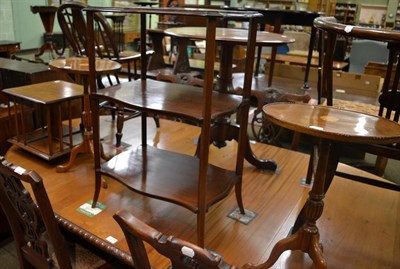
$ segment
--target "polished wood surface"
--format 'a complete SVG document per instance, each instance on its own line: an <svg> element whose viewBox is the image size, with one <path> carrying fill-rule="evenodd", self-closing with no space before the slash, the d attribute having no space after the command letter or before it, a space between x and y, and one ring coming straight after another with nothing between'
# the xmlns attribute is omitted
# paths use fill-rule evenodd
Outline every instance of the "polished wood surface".
<svg viewBox="0 0 400 269"><path fill-rule="evenodd" d="M74 74L88 76L89 72L89 62L87 57L70 57L66 58L61 58L55 59L49 62L50 68L57 70L61 70L65 72L70 74ZM95 68L96 74L101 75L105 75L109 74L116 73L120 70L121 66L119 63L105 59L96 59L95 64Z"/></svg>
<svg viewBox="0 0 400 269"><path fill-rule="evenodd" d="M282 104L270 104L264 107L264 111L268 119L274 123L293 130L310 135L332 140L350 143L369 143L382 144L395 143L400 140L400 125L390 120L380 117L348 110L339 109L334 107L322 106L313 106L301 104L295 104L286 103Z"/></svg>
<svg viewBox="0 0 400 269"><path fill-rule="evenodd" d="M27 100L33 102L46 105L47 104L57 103L61 101L65 101L71 99L83 96L83 88L81 85L59 80L47 82L33 84L28 86L24 86L13 88L5 89L4 92L10 95Z"/></svg>
<svg viewBox="0 0 400 269"><path fill-rule="evenodd" d="M289 237L280 240L274 247L269 258L265 263L266 268L273 265L285 250L300 250L308 254L313 261L315 268L327 268L328 264L322 251L323 247L320 242L320 235L317 221L322 216L324 208L324 198L331 184L338 165L341 148L344 143L357 143L361 144L376 143L400 143L400 125L384 118L341 109L323 106L314 106L302 104L288 103L274 103L263 106L266 119L278 125L300 133L304 133L319 138L319 154L313 183L307 201L299 215ZM349 203L348 208L353 207Z"/></svg>
<svg viewBox="0 0 400 269"><path fill-rule="evenodd" d="M115 102L117 104L150 113L157 113L161 111L165 114L180 117L197 122L202 122L203 116L201 108L204 104L202 88L186 85L168 83L149 79L145 81L138 80L120 84L100 90L96 93L92 95L92 99L102 99ZM212 91L213 104L211 108L211 117L213 118L230 115L237 111L238 106L242 101L242 97L237 95L228 95ZM145 95L142 94L143 89L146 89Z"/></svg>
<svg viewBox="0 0 400 269"><path fill-rule="evenodd" d="M278 240L287 236L299 211L308 195L309 189L302 187L299 183L300 178L305 176L308 162L307 155L254 142L252 146L255 153L262 157L271 157L280 164L280 173L268 173L257 170L250 163L245 163L243 179L243 197L246 208L255 211L258 216L246 226L227 217L227 214L237 207L234 193L230 193L228 197L220 203L210 208L206 221L207 231L205 246L221 254L226 262L240 266L249 262L258 264L266 260L273 246ZM54 210L60 217L59 222L79 236L126 262L132 262L124 235L112 217L119 209L125 209L160 231L196 243L196 217L188 209L162 201L135 194L117 182L108 180L108 189L102 190L99 201L107 206L104 211L94 217L89 217L77 211L78 207L92 199L95 173L92 159L87 155L78 155L79 165L74 166L68 173L56 173L56 166L29 155L13 146L6 156L9 160L26 168L35 170L43 177L44 183ZM330 268L400 268L399 256L400 198L398 193L376 188L335 177L329 191L326 196L324 212L318 222L320 230L320 240L324 247L324 255ZM157 129L149 118L147 143L155 147L191 155L196 151L195 142L200 132L200 128L180 123L161 120L161 127ZM223 149L211 148L210 160L213 164L233 170L235 164L234 152L237 146L235 142L231 142ZM311 268L311 261L302 252L288 251L283 254L272 268ZM140 145L140 119L137 118L126 122L123 142L134 147ZM101 131L109 153L117 151L112 145L115 131L105 126ZM151 264L156 268L166 268L167 261L154 251L149 250ZM370 174L339 163L339 170L365 175ZM109 235L119 240L114 244L106 240ZM111 125L107 117L103 117L102 122Z"/></svg>

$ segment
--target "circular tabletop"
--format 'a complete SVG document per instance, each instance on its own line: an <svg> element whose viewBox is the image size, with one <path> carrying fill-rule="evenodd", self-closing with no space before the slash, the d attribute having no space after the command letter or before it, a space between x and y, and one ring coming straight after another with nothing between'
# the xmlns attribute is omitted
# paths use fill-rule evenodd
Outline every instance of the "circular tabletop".
<svg viewBox="0 0 400 269"><path fill-rule="evenodd" d="M246 45L248 41L248 30L244 29L228 28L216 28L216 40L220 42L224 42L231 43L239 45ZM260 46L272 46L286 44L295 42L295 39L280 34L262 31L257 31L257 38L256 43ZM164 32L169 35L179 37L185 37L193 39L205 39L206 35L206 27L175 27L173 28L167 28Z"/></svg>
<svg viewBox="0 0 400 269"><path fill-rule="evenodd" d="M63 70L69 73L73 74L88 75L89 73L89 63L87 57L71 57L67 58L60 58L50 61L49 64L50 68ZM111 60L103 59L96 58L95 64L96 64L95 69L97 74L101 75L104 74L109 74L114 72L118 72L121 68L121 64Z"/></svg>
<svg viewBox="0 0 400 269"><path fill-rule="evenodd" d="M366 144L370 143L377 144L386 144L400 142L400 125L393 121L380 117L348 110L325 106L318 106L305 104L289 103L275 103L264 105L263 110L266 115L267 120L275 124L298 132L332 140L351 143L361 143Z"/></svg>

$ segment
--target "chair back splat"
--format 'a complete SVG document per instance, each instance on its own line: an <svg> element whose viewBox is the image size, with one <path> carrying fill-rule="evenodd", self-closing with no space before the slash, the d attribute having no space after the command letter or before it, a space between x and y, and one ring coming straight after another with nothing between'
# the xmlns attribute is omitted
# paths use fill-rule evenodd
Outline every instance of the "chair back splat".
<svg viewBox="0 0 400 269"><path fill-rule="evenodd" d="M58 268L62 269L83 268L105 268L110 265L101 257L76 243L66 241L61 232L46 191L44 187L42 178L35 171L29 171L21 167L8 162L3 156L0 156L0 204L6 216L11 229L15 242L17 256L20 264L20 268L29 269L33 268L42 269L49 269ZM33 192L33 198L32 196L28 188Z"/></svg>
<svg viewBox="0 0 400 269"><path fill-rule="evenodd" d="M48 237L52 245L59 268L72 268L69 258L66 244L55 219L53 211L42 181L41 177L33 171L28 171L20 167L8 162L0 155L0 201L9 223L17 246L17 254L22 268L28 268L29 263L37 268L55 268L54 261L49 253L46 237ZM35 196L36 204L33 200L28 190L23 186L22 182L29 184Z"/></svg>
<svg viewBox="0 0 400 269"><path fill-rule="evenodd" d="M57 11L57 17L60 27L67 42L69 46L72 50L74 56L85 56L86 41L87 36L86 32L86 22L82 11L87 5L77 2L71 2L69 3L65 3L60 6Z"/></svg>

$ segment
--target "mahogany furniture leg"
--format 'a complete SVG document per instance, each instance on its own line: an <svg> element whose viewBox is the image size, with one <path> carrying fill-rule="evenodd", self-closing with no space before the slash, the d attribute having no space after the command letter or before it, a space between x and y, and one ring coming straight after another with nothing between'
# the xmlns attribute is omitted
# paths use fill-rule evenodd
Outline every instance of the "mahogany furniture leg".
<svg viewBox="0 0 400 269"><path fill-rule="evenodd" d="M326 180L329 186L333 175L330 171L337 166L337 150L338 146L328 140L322 139L320 147L320 155L318 162L317 170L312 189L309 194L309 197L304 207L299 216L299 222L303 222L301 220L305 219L305 223L299 228L301 229L294 228L294 234L278 242L274 247L269 258L266 263L266 265L272 266L283 252L287 250L300 250L309 254L310 257L313 261L316 268L326 268L327 266L326 262L322 255L322 250L319 241L319 233L316 222L322 214L324 204L323 199L325 195L325 182Z"/></svg>
<svg viewBox="0 0 400 269"><path fill-rule="evenodd" d="M157 30L153 29L149 29L147 32L152 42L152 48L154 52L150 57L147 70L153 70L158 69L165 68L166 65L163 57L164 53L163 43L163 38L165 37L165 33L162 31Z"/></svg>
<svg viewBox="0 0 400 269"><path fill-rule="evenodd" d="M185 73L190 73L191 69L189 65L188 66L189 60L187 50L189 39L185 38L174 37L174 38L179 39L177 48L178 50L178 54L173 68L173 72L174 74Z"/></svg>
<svg viewBox="0 0 400 269"><path fill-rule="evenodd" d="M124 123L124 113L123 108L119 108L118 106L117 115L117 131L115 135L116 139L115 147L120 147L121 145L122 135L123 137L122 131Z"/></svg>
<svg viewBox="0 0 400 269"><path fill-rule="evenodd" d="M223 44L221 48L221 57L220 61L221 63L218 75L217 76L217 82L215 85L214 90L221 92L233 92L234 90L232 83L233 78L232 73L233 57L233 53L234 45L228 44Z"/></svg>
<svg viewBox="0 0 400 269"><path fill-rule="evenodd" d="M84 107L85 109L82 114L82 119L84 127L84 132L83 139L82 143L74 147L71 151L70 158L67 164L62 165L58 165L56 169L57 172L65 172L69 170L73 165L78 154L81 153L89 153L93 159L94 157L93 146L91 145L92 137L92 124L91 113L88 109L90 104L89 103L89 96L85 93L84 100ZM84 92L87 93L88 87L86 79L84 79Z"/></svg>

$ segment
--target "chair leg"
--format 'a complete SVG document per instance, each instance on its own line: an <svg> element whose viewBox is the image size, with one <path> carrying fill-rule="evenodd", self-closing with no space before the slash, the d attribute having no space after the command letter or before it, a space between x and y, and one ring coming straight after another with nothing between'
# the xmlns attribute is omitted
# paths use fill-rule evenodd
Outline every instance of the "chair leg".
<svg viewBox="0 0 400 269"><path fill-rule="evenodd" d="M134 61L134 79L138 79L139 78L138 74L137 65L137 61Z"/></svg>
<svg viewBox="0 0 400 269"><path fill-rule="evenodd" d="M118 108L117 111L117 124L116 141L115 146L117 147L121 147L122 133L124 122L124 113L123 108Z"/></svg>
<svg viewBox="0 0 400 269"><path fill-rule="evenodd" d="M128 81L131 81L132 80L132 76L131 71L130 64L128 61L127 65L128 75Z"/></svg>
<svg viewBox="0 0 400 269"><path fill-rule="evenodd" d="M378 175L379 176L383 176L386 167L388 162L388 158L386 158L382 156L377 156L377 157L374 169L374 174Z"/></svg>
<svg viewBox="0 0 400 269"><path fill-rule="evenodd" d="M110 85L113 85L110 75L107 75L108 80Z"/></svg>

